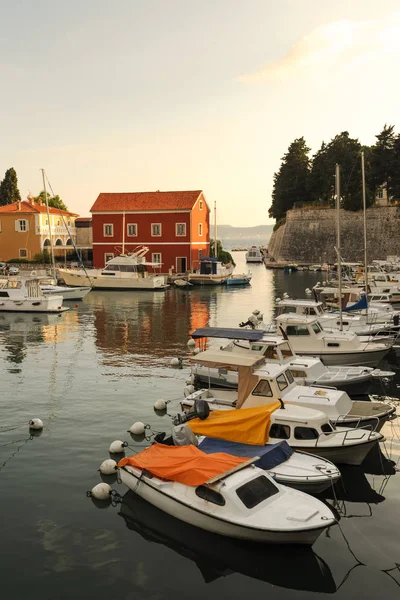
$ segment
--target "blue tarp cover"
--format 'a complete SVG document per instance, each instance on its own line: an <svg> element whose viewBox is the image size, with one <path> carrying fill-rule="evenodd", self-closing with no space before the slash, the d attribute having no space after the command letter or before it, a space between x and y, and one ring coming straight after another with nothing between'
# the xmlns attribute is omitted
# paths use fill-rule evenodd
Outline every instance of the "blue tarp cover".
<svg viewBox="0 0 400 600"><path fill-rule="evenodd" d="M208 337L243 340L256 341L260 340L263 336L265 332L258 330L245 329L235 328L226 328L210 327L208 328L199 328L194 331L191 335L193 339Z"/></svg>
<svg viewBox="0 0 400 600"><path fill-rule="evenodd" d="M218 259L214 257L202 257L201 256L200 261L209 262L218 262Z"/></svg>
<svg viewBox="0 0 400 600"><path fill-rule="evenodd" d="M360 310L367 309L368 307L367 299L366 295L362 295L359 301L356 303L343 309L343 312L347 312L355 310Z"/></svg>
<svg viewBox="0 0 400 600"><path fill-rule="evenodd" d="M223 452L237 456L250 458L258 455L261 458L254 464L264 470L268 470L286 461L294 452L292 448L288 445L286 441L282 441L274 444L269 444L265 446L256 446L247 444L237 443L219 439L206 437L199 445L199 449L208 454L218 452Z"/></svg>

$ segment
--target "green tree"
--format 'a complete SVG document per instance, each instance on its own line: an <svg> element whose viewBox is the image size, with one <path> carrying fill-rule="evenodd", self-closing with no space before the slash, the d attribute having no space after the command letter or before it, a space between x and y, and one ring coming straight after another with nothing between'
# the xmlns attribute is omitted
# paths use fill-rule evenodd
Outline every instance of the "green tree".
<svg viewBox="0 0 400 600"><path fill-rule="evenodd" d="M333 199L332 192L332 183L334 180L334 169L332 172L332 165L329 159L328 148L324 141L321 146L321 147L312 159L312 165L308 184L309 200L313 202L318 202L327 205L331 204Z"/></svg>
<svg viewBox="0 0 400 600"><path fill-rule="evenodd" d="M217 239L217 256L218 260L222 262L223 264L227 264L230 262L235 266L237 265L236 264L231 254L227 251L223 250L221 241ZM215 257L215 250L214 252L215 243L214 239L210 239L210 255L211 257Z"/></svg>
<svg viewBox="0 0 400 600"><path fill-rule="evenodd" d="M393 199L399 201L400 199L400 134L396 136L393 146L393 174L391 178L391 192Z"/></svg>
<svg viewBox="0 0 400 600"><path fill-rule="evenodd" d="M396 138L393 125L389 126L385 124L383 129L376 137L377 141L371 150L367 172L368 184L372 191L375 199L378 188L385 186L387 190L388 198L393 197L393 188L392 190L393 179L397 179L398 167L398 163L396 164L395 150Z"/></svg>
<svg viewBox="0 0 400 600"><path fill-rule="evenodd" d="M274 181L272 197L272 204L269 210L269 216L278 220L283 218L288 210L292 208L295 202L304 202L308 200L308 180L310 172L310 161L308 155L310 151L303 137L293 140L290 145L287 152L283 157L279 171L274 174Z"/></svg>
<svg viewBox="0 0 400 600"><path fill-rule="evenodd" d="M59 195L51 196L47 191L47 195L48 205L50 206L64 211L68 211L68 209ZM44 190L42 190L39 195L35 197L35 201L42 200L43 203L45 203L46 196Z"/></svg>
<svg viewBox="0 0 400 600"><path fill-rule="evenodd" d="M14 168L9 168L5 173L4 179L0 182L0 206L4 206L21 200L20 191L19 193L17 176L16 172Z"/></svg>

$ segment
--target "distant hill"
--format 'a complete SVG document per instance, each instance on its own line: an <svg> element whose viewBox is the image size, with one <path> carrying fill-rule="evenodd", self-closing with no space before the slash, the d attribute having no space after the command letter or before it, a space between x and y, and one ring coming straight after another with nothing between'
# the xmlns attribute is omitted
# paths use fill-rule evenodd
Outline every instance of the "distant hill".
<svg viewBox="0 0 400 600"><path fill-rule="evenodd" d="M262 225L250 227L236 227L229 225L217 225L218 238L223 240L228 239L238 239L243 238L256 240L269 238L271 234L273 229L273 225ZM213 235L213 226L211 226L211 238Z"/></svg>

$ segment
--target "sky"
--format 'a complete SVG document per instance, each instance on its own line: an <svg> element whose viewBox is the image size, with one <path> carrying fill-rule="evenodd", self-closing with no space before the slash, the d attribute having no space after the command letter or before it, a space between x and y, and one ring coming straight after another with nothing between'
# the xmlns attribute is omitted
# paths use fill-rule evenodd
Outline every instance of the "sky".
<svg viewBox="0 0 400 600"><path fill-rule="evenodd" d="M105 0L0 0L0 112L1 118L0 179L8 167L15 167L22 197L39 193L42 187L40 168L44 168L55 194L59 194L71 211L86 217L99 192L121 192L202 189L211 208L216 201L218 222L238 226L252 226L272 222L268 217L274 174L279 168L282 157L293 140L303 135L313 152L343 130L371 145L385 123L393 124L400 133L399 81L400 47L400 5L398 0L239 0Z"/></svg>

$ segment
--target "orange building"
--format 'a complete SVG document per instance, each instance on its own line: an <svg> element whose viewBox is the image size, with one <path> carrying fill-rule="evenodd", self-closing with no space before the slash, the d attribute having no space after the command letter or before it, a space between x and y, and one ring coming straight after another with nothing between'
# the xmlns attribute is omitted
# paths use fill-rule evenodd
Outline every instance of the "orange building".
<svg viewBox="0 0 400 600"><path fill-rule="evenodd" d="M0 261L8 261L15 259L33 260L34 256L50 246L50 233L47 209L41 200L37 202L30 195L26 201L20 201L0 207ZM77 214L49 207L50 224L53 244L55 255L64 256L67 250L73 250L72 238L74 242L76 238L75 219Z"/></svg>

